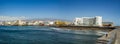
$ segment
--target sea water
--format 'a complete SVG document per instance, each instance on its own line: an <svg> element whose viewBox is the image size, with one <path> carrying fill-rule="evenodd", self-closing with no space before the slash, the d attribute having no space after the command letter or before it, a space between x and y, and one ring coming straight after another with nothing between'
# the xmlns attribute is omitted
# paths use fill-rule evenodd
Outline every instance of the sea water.
<svg viewBox="0 0 120 44"><path fill-rule="evenodd" d="M94 34L96 33L92 31L88 31L86 30L87 31L76 30L64 29L51 27L43 26L0 26L0 44L95 44L97 39L97 38L101 37L96 34Z"/></svg>

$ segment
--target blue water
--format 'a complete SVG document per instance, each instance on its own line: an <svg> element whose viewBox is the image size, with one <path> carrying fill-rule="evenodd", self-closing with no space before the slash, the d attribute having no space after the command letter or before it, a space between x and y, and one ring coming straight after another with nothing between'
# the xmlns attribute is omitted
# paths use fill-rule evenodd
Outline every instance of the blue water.
<svg viewBox="0 0 120 44"><path fill-rule="evenodd" d="M100 37L100 36L92 34L84 34L85 33L81 31L79 34L74 32L77 32L73 30L55 29L57 28L54 29L53 27L49 27L35 26L0 26L0 44L95 44L97 38ZM91 33L93 32L88 32ZM82 32L83 34L81 34Z"/></svg>

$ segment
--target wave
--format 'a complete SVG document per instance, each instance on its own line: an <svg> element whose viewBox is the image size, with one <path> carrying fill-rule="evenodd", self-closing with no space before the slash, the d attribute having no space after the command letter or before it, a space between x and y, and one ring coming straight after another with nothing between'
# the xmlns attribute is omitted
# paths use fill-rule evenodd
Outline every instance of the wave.
<svg viewBox="0 0 120 44"><path fill-rule="evenodd" d="M97 31L85 30L75 30L67 29L55 28L51 28L51 30L53 30L57 32L64 33L77 34L81 34L90 35L94 35L101 36L105 34L101 33L103 31Z"/></svg>

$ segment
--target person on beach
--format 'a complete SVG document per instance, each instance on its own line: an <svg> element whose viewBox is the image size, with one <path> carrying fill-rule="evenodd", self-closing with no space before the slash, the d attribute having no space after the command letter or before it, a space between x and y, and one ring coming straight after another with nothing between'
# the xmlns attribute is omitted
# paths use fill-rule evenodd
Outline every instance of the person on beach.
<svg viewBox="0 0 120 44"><path fill-rule="evenodd" d="M106 33L105 36L108 37L108 33Z"/></svg>

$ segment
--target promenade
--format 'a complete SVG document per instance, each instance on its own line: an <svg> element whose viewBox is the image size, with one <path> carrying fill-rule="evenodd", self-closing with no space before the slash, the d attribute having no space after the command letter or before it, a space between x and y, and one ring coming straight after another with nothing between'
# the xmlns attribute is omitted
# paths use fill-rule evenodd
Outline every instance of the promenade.
<svg viewBox="0 0 120 44"><path fill-rule="evenodd" d="M120 27L117 31L116 29L116 35L115 40L115 44L120 44Z"/></svg>
<svg viewBox="0 0 120 44"><path fill-rule="evenodd" d="M120 44L120 28L118 28L110 32L99 38L98 39L96 42L96 44Z"/></svg>

